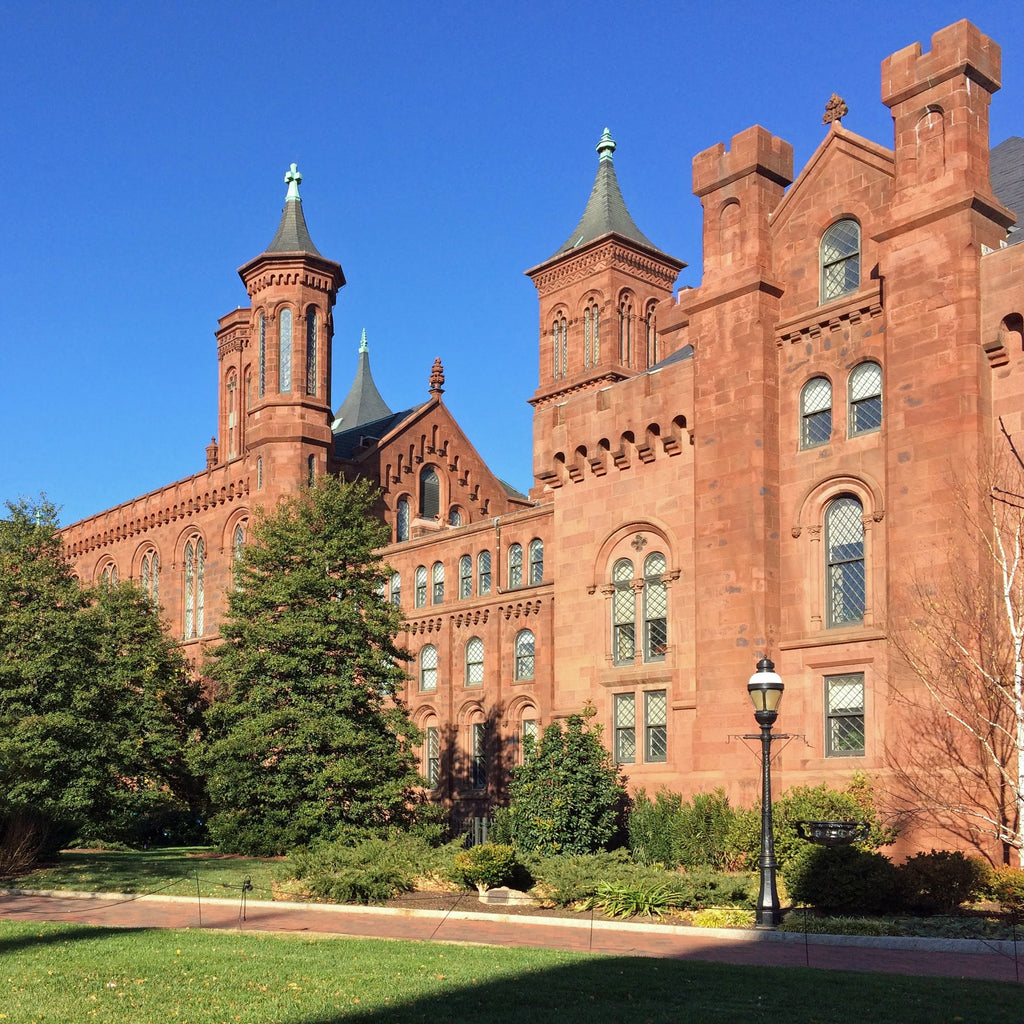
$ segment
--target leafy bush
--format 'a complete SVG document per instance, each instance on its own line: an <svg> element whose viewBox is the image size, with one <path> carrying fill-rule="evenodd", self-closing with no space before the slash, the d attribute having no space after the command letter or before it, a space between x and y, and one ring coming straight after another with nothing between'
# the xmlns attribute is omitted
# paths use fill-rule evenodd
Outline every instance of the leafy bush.
<svg viewBox="0 0 1024 1024"><path fill-rule="evenodd" d="M906 907L915 913L951 913L963 903L974 899L985 891L989 884L990 868L979 858L966 856L960 851L933 851L929 853L919 853L897 868L900 897Z"/></svg>
<svg viewBox="0 0 1024 1024"><path fill-rule="evenodd" d="M611 917L652 916L661 916L664 910L676 908L679 906L677 895L670 886L638 882L600 882L595 895L587 899L583 905L583 909L597 909Z"/></svg>
<svg viewBox="0 0 1024 1024"><path fill-rule="evenodd" d="M992 871L989 883L989 890L992 896L1001 903L1004 909L1019 914L1024 914L1024 870L1010 867L1001 867Z"/></svg>
<svg viewBox="0 0 1024 1024"><path fill-rule="evenodd" d="M851 846L829 848L811 847L790 860L787 886L793 902L812 905L822 912L833 914L864 913L882 913L893 909L898 903L899 882L897 870L890 860L881 854Z"/></svg>
<svg viewBox="0 0 1024 1024"><path fill-rule="evenodd" d="M467 886L474 886L481 892L494 887L513 884L519 866L512 846L488 843L458 851L454 859L453 879Z"/></svg>
<svg viewBox="0 0 1024 1024"><path fill-rule="evenodd" d="M754 915L752 911L735 907L711 907L696 911L690 915L690 922L694 927L713 928L745 928L752 927L754 923Z"/></svg>
<svg viewBox="0 0 1024 1024"><path fill-rule="evenodd" d="M826 916L800 911L792 911L787 914L779 926L780 931L817 934L883 936L901 936L906 934L906 930L898 920L886 918Z"/></svg>
<svg viewBox="0 0 1024 1024"><path fill-rule="evenodd" d="M338 842L293 851L282 890L290 894L340 902L365 904L382 902L414 888L416 879L430 875L447 876L451 874L458 843L439 848L432 847L421 838L401 833L395 830L388 839L371 838L354 844Z"/></svg>
<svg viewBox="0 0 1024 1024"><path fill-rule="evenodd" d="M524 764L514 767L509 787L510 805L500 827L502 838L508 838L520 851L547 854L581 854L594 852L607 846L617 832L621 812L628 803L626 791L610 754L601 743L599 727L590 726L590 721L596 713L592 707L582 714L569 716L564 725L557 722L547 726L538 745L526 740Z"/></svg>
<svg viewBox="0 0 1024 1024"><path fill-rule="evenodd" d="M669 868L707 866L723 869L733 866L735 855L728 842L737 812L731 808L723 789L710 793L697 793L686 803L680 795L661 789L652 802L643 790L637 792L629 816L629 844L635 860L643 864L661 863Z"/></svg>
<svg viewBox="0 0 1024 1024"><path fill-rule="evenodd" d="M621 850L578 855L567 854L542 857L532 857L527 860L527 865L536 882L534 891L546 904L556 906L569 906L596 895L599 885L606 881L626 881L635 877L636 867L632 862L627 851ZM642 869L650 874L650 869ZM664 872L654 872L658 876Z"/></svg>

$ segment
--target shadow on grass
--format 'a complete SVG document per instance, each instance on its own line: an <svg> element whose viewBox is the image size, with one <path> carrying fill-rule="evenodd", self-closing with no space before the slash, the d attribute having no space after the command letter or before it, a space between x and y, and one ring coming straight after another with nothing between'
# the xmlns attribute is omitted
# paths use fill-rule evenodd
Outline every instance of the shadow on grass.
<svg viewBox="0 0 1024 1024"><path fill-rule="evenodd" d="M44 932L0 938L0 959L5 955L32 948L48 946L83 940L93 942L112 937L140 934L157 929L138 928L86 926L70 922L66 924L57 924L47 923Z"/></svg>

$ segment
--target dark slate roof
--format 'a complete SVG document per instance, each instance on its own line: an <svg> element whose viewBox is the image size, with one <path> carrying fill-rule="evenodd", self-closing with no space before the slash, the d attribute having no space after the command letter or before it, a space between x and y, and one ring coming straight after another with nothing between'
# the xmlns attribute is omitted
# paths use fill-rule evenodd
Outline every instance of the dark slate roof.
<svg viewBox="0 0 1024 1024"><path fill-rule="evenodd" d="M687 344L650 367L646 372L652 372L681 361L693 358L694 352L692 345Z"/></svg>
<svg viewBox="0 0 1024 1024"><path fill-rule="evenodd" d="M359 351L359 360L355 378L347 396L338 410L332 425L332 431L336 434L354 429L363 425L380 420L391 415L391 411L381 396L374 382L370 368L365 329L362 334Z"/></svg>
<svg viewBox="0 0 1024 1024"><path fill-rule="evenodd" d="M379 441L409 417L418 411L420 407L419 406L395 413L391 413L379 419L363 423L341 431L335 430L333 439L335 456L342 459L350 459L363 440L372 441Z"/></svg>
<svg viewBox="0 0 1024 1024"><path fill-rule="evenodd" d="M612 158L616 145L606 128L597 147L599 155L599 164L593 187L583 215L567 241L556 252L554 256L561 255L604 235L613 232L639 243L656 252L660 252L639 229L628 212L617 181Z"/></svg>
<svg viewBox="0 0 1024 1024"><path fill-rule="evenodd" d="M266 251L267 253L304 252L321 256L310 237L303 213L301 199L287 199L277 232Z"/></svg>
<svg viewBox="0 0 1024 1024"><path fill-rule="evenodd" d="M502 486L506 493L511 498L525 501L529 500L528 496L524 494L512 485L498 477L498 483Z"/></svg>
<svg viewBox="0 0 1024 1024"><path fill-rule="evenodd" d="M1024 240L1024 181L1024 137L1010 137L992 150L990 156L990 175L993 192L1001 204L1017 214L1018 223L1012 227L1007 240L1008 244L1014 244Z"/></svg>

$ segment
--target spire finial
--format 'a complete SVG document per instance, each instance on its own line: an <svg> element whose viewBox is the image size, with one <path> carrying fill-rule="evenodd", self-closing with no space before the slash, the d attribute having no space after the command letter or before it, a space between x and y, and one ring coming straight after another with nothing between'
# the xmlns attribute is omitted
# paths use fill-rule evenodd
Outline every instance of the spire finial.
<svg viewBox="0 0 1024 1024"><path fill-rule="evenodd" d="M612 155L617 147L610 133L609 129L605 127L599 142L596 148L599 155L599 161L607 160L612 161Z"/></svg>
<svg viewBox="0 0 1024 1024"><path fill-rule="evenodd" d="M366 330L364 327L362 331L360 344L359 349L360 354L368 352L368 348Z"/></svg>
<svg viewBox="0 0 1024 1024"><path fill-rule="evenodd" d="M288 186L288 191L286 197L286 201L302 201L297 187L302 180L302 176L297 167L297 163L290 163L290 168L286 173L284 179Z"/></svg>
<svg viewBox="0 0 1024 1024"><path fill-rule="evenodd" d="M436 357L434 361L430 377L430 394L435 397L440 397L444 389L443 387L445 380L442 363L440 357Z"/></svg>
<svg viewBox="0 0 1024 1024"><path fill-rule="evenodd" d="M848 112L848 108L844 100L834 92L826 105L822 120L822 124L839 124L841 120Z"/></svg>

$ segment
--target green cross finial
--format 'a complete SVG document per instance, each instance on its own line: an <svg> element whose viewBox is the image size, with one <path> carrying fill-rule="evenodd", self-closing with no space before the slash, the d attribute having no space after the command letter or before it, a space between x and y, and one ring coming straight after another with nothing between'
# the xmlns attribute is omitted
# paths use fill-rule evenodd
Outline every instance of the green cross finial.
<svg viewBox="0 0 1024 1024"><path fill-rule="evenodd" d="M360 342L359 353L364 353L368 351L368 346L367 341L366 330L367 329L363 328Z"/></svg>
<svg viewBox="0 0 1024 1024"><path fill-rule="evenodd" d="M612 161L612 155L617 147L611 136L609 129L606 126L597 147L600 161L608 160Z"/></svg>
<svg viewBox="0 0 1024 1024"><path fill-rule="evenodd" d="M297 187L302 180L302 174L298 171L296 163L291 163L289 171L285 175L284 179L288 186L288 191L286 197L286 201L302 201Z"/></svg>

